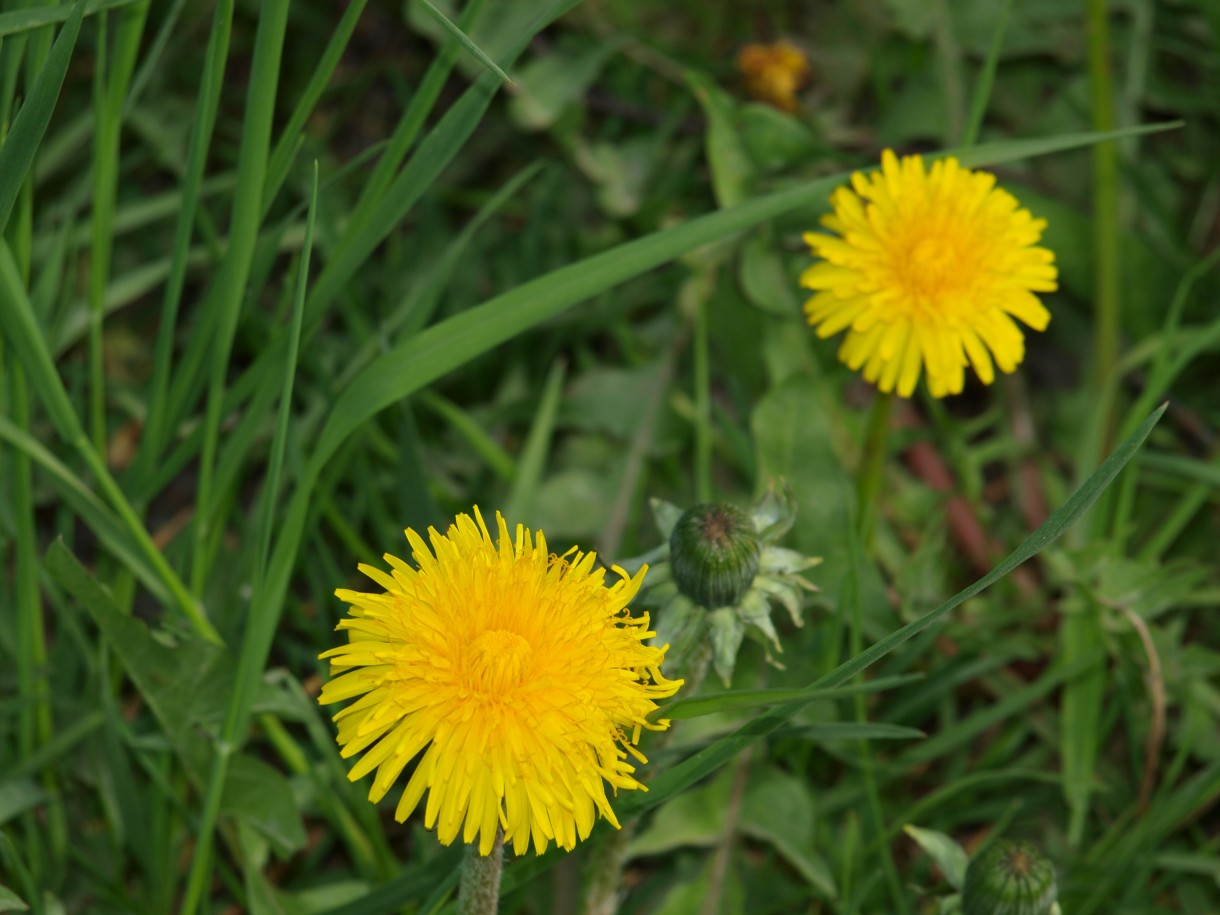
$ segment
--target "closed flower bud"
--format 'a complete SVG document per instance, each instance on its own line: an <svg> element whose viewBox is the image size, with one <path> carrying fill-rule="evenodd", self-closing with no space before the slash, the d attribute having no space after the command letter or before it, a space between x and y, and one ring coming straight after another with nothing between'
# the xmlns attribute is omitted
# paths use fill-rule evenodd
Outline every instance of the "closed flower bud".
<svg viewBox="0 0 1220 915"><path fill-rule="evenodd" d="M673 577L679 591L696 603L710 609L736 605L751 587L759 567L761 548L760 537L749 516L735 507L721 503L695 505L680 516L669 539Z"/></svg>
<svg viewBox="0 0 1220 915"><path fill-rule="evenodd" d="M1000 840L987 848L972 860L967 869L962 894L962 915L1050 915L1055 909L1057 890L1053 865L1032 844L1022 841Z"/></svg>

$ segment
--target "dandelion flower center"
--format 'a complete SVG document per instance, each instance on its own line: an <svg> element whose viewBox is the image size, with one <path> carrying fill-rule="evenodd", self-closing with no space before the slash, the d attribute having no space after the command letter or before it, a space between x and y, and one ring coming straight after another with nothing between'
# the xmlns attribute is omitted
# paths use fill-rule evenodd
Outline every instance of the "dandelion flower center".
<svg viewBox="0 0 1220 915"><path fill-rule="evenodd" d="M895 280L905 289L907 301L923 306L924 317L931 310L932 304L941 299L950 300L969 284L977 267L963 253L953 237L917 237L892 267Z"/></svg>
<svg viewBox="0 0 1220 915"><path fill-rule="evenodd" d="M934 397L962 392L965 366L970 365L985 384L994 380L995 368L1011 373L1024 358L1024 337L1014 318L1037 330L1045 329L1051 316L1034 293L1055 290L1057 277L1053 253L1037 245L1046 221L1035 218L987 174L964 169L951 157L926 168L918 155L899 160L886 150L879 173L852 175L851 188L840 188L831 197L833 212L821 221L835 234L807 233L805 239L820 260L802 274L801 283L816 293L805 305L806 316L822 338L847 330L839 355L843 361L881 389L909 397L924 370Z"/></svg>
<svg viewBox="0 0 1220 915"><path fill-rule="evenodd" d="M471 645L467 673L468 681L473 692L495 697L506 695L523 680L528 671L533 655L533 650L529 642L517 633L497 629L483 632L475 638Z"/></svg>
<svg viewBox="0 0 1220 915"><path fill-rule="evenodd" d="M593 554L572 550L561 558L550 554L544 537L518 526L513 536L499 514L494 539L476 508L473 517L461 514L443 535L430 528L428 543L408 529L414 565L387 554L391 574L363 564L360 568L384 589L381 593L335 592L352 607L338 628L348 631L350 643L327 651L332 675L318 700L324 704L356 699L335 716L344 758L364 753L348 775L353 781L375 771L369 800L380 801L412 760L416 762L394 815L403 822L427 794L424 822L443 843L478 840L480 853L489 854L499 829L520 854L532 844L540 854L552 841L569 850L588 835L599 815L618 826L605 789L643 789L630 760L646 762L635 746L642 729L663 729L669 722L648 720L659 699L673 695L682 683L664 678L660 669L666 649L649 646L648 616L632 617L627 606L640 587L646 567L632 577L615 567L618 580L608 586Z"/></svg>

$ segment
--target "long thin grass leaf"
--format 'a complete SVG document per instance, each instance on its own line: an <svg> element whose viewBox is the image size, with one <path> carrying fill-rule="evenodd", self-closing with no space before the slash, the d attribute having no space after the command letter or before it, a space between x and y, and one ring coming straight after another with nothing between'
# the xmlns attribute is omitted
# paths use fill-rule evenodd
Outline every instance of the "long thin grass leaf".
<svg viewBox="0 0 1220 915"><path fill-rule="evenodd" d="M79 0L70 11L63 9L65 22L40 73L0 147L0 235L3 235L19 192L24 183L55 107L76 42L84 12L84 0ZM5 34L0 21L0 35Z"/></svg>
<svg viewBox="0 0 1220 915"><path fill-rule="evenodd" d="M78 7L83 7L81 14L88 15L127 6L142 0L81 0L71 7L56 1L45 5L26 9L0 13L0 39L62 22L67 22L78 15Z"/></svg>
<svg viewBox="0 0 1220 915"><path fill-rule="evenodd" d="M428 0L416 0L439 25L486 68L496 75L503 83L511 85L512 81L504 71L457 25L453 22Z"/></svg>
<svg viewBox="0 0 1220 915"><path fill-rule="evenodd" d="M516 523L527 523L532 514L537 490L541 482L563 391L563 384L566 372L564 362L558 361L552 366L545 383L533 421L516 465L516 472L505 500L505 517Z"/></svg>
<svg viewBox="0 0 1220 915"><path fill-rule="evenodd" d="M137 477L146 476L159 457L167 437L168 392L178 312L184 287L196 210L202 190L204 170L216 117L227 55L234 0L220 0L214 13L206 51L194 121L189 142L185 173L181 186L180 210L173 243L168 277L164 287L160 320L154 351L154 362L147 402L147 416L140 450L137 457Z"/></svg>
<svg viewBox="0 0 1220 915"><path fill-rule="evenodd" d="M210 369L197 500L197 514L193 534L191 580L197 592L207 572L206 549L215 519L210 515L213 510L212 491L225 382L233 339L237 328L255 250L262 213L261 201L268 161L272 123L289 8L287 0L269 0L261 5L244 120L228 248L216 284L208 295L207 304L218 309L218 329L210 344Z"/></svg>

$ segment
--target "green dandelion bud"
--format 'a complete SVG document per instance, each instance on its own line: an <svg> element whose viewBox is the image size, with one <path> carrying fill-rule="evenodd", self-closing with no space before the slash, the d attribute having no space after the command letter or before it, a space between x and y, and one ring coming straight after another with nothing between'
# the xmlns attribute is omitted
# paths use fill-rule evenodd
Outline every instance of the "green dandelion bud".
<svg viewBox="0 0 1220 915"><path fill-rule="evenodd" d="M1000 840L987 848L972 860L967 869L962 892L962 915L1051 915L1056 909L1057 890L1053 865L1032 844L1022 841Z"/></svg>
<svg viewBox="0 0 1220 915"><path fill-rule="evenodd" d="M731 505L720 503L707 503L694 506L681 515L671 534L670 549L674 580L680 592L696 603L710 609L736 605L751 587L759 568L761 545L759 534L748 515Z"/></svg>

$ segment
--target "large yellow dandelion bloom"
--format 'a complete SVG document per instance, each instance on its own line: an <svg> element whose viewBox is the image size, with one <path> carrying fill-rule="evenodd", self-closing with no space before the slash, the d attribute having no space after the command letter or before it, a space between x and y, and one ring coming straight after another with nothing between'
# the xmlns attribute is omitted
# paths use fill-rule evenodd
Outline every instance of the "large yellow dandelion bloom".
<svg viewBox="0 0 1220 915"><path fill-rule="evenodd" d="M996 187L994 175L965 169L952 157L937 161L927 170L920 155L899 159L887 149L878 172L853 174L850 188L838 188L831 197L832 211L821 223L836 234L806 233L804 239L822 260L803 271L801 284L817 293L804 305L808 320L822 339L846 330L839 358L883 391L909 397L925 368L929 390L935 398L962 392L966 364L988 385L995 379L994 366L1010 374L1024 358L1024 336L1013 317L1041 332L1051 316L1034 293L1057 289L1053 252L1037 245L1047 221L1035 218L1009 193Z"/></svg>
<svg viewBox="0 0 1220 915"><path fill-rule="evenodd" d="M385 589L385 593L335 592L352 607L338 628L348 630L349 644L327 651L332 677L318 699L324 704L362 697L335 715L343 758L365 753L348 775L353 781L376 770L368 799L379 802L411 760L422 752L395 812L398 822L407 819L428 789L424 823L447 845L459 835L469 844L478 836L480 854L491 853L499 828L520 855L532 843L541 854L552 840L569 851L589 834L598 813L618 827L604 788L643 789L627 756L647 762L635 747L641 728L660 729L669 723L648 721L657 699L673 695L682 683L665 679L660 669L666 649L647 646L648 617L632 618L626 606L639 589L646 567L631 577L615 566L620 579L608 587L592 553L549 554L544 536L517 526L514 538L497 512L498 542L494 542L476 506L473 518L462 513L444 535L430 528L431 549L414 530L406 530L415 566L387 554L391 574L363 564L359 569Z"/></svg>

